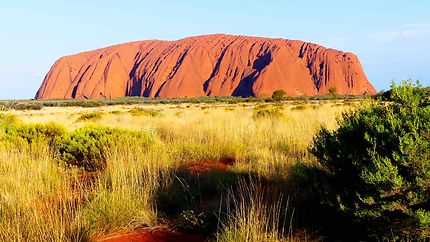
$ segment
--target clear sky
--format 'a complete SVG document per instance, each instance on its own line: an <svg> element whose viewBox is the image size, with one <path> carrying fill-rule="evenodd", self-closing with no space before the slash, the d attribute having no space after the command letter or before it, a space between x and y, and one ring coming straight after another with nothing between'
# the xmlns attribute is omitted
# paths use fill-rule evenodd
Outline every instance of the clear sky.
<svg viewBox="0 0 430 242"><path fill-rule="evenodd" d="M165 0L144 1L132 0L111 1L107 0L75 0L71 1L55 0L0 0L0 99L32 98L50 67L56 59L62 56L124 42L149 39L178 39L193 35L217 33L298 39L317 43L332 48L353 52L359 56L369 80L373 83L377 90L388 89L391 80L418 79L426 86L430 84L430 0L362 0L358 1L336 0L221 0L214 1L198 0L169 1Z"/></svg>

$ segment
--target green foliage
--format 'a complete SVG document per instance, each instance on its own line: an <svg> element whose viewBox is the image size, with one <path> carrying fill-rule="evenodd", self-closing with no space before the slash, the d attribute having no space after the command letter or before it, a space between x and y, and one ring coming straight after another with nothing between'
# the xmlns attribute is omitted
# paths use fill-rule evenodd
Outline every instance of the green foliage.
<svg viewBox="0 0 430 242"><path fill-rule="evenodd" d="M61 137L57 142L57 149L62 160L68 164L71 165L77 166L89 171L103 170L105 168L108 151L112 149L115 145L127 143L130 145L143 144L149 144L153 141L151 136L144 132L130 131L116 128L112 128L90 125L76 130Z"/></svg>
<svg viewBox="0 0 430 242"><path fill-rule="evenodd" d="M263 105L255 107L253 113L253 118L277 118L282 117L283 114L282 109L281 107L273 106L268 106Z"/></svg>
<svg viewBox="0 0 430 242"><path fill-rule="evenodd" d="M207 213L203 212L198 212L194 210L184 210L179 216L177 224L175 224L175 227L187 231L201 231L205 229L209 226L210 226L210 219Z"/></svg>
<svg viewBox="0 0 430 242"><path fill-rule="evenodd" d="M27 124L22 122L14 115L6 115L0 114L0 142L4 145L13 146L20 149L26 149L30 148L33 149L40 148L40 144L46 144L50 146L52 145L57 137L64 135L66 131L64 127L61 126L54 123L36 124Z"/></svg>
<svg viewBox="0 0 430 242"><path fill-rule="evenodd" d="M161 116L161 112L157 110L144 108L136 108L131 110L128 112L134 116L149 116L154 117Z"/></svg>
<svg viewBox="0 0 430 242"><path fill-rule="evenodd" d="M427 226L430 207L430 142L430 108L427 90L419 85L404 81L401 86L392 85L390 93L390 103L371 101L354 111L346 113L338 120L339 130L331 131L323 128L314 140L311 152L318 158L320 163L329 174L331 187L335 195L330 202L360 223L375 222L386 231L392 230L402 236L407 234L416 236L427 237L426 233L420 232L423 226ZM400 220L402 225L397 229L390 228L391 220ZM417 217L419 222L413 226L408 225L407 221Z"/></svg>
<svg viewBox="0 0 430 242"><path fill-rule="evenodd" d="M41 103L37 102L18 102L14 107L14 109L19 110L39 110L43 109L44 106Z"/></svg>
<svg viewBox="0 0 430 242"><path fill-rule="evenodd" d="M304 110L308 108L308 106L304 105L299 105L292 107L291 110L293 111L297 110L296 111Z"/></svg>
<svg viewBox="0 0 430 242"><path fill-rule="evenodd" d="M337 95L338 93L338 91L336 87L333 87L329 88L329 94L332 95Z"/></svg>
<svg viewBox="0 0 430 242"><path fill-rule="evenodd" d="M275 90L272 95L272 97L273 101L278 102L279 102L285 99L287 93L283 90Z"/></svg>
<svg viewBox="0 0 430 242"><path fill-rule="evenodd" d="M86 99L55 100L21 100L17 101L5 100L0 100L0 111L5 111L14 109L17 110L39 110L45 107L81 107L88 108L104 106L123 105L128 105L165 104L199 103L222 103L233 104L249 102L271 102L276 101L272 98L240 97L229 96L221 97L213 97L203 96L205 97L185 98L158 98L136 97L124 97L109 99L94 100ZM321 95L317 96L308 96L288 97L292 100L322 100L341 99L356 100L362 99L366 96L348 95ZM283 99L285 99L285 93Z"/></svg>
<svg viewBox="0 0 430 242"><path fill-rule="evenodd" d="M16 115L6 114L4 114L0 113L0 127L3 133L5 128L20 123L20 121Z"/></svg>
<svg viewBox="0 0 430 242"><path fill-rule="evenodd" d="M79 122L92 121L96 121L101 119L103 115L103 113L99 112L92 112L90 113L85 113L80 116L76 121Z"/></svg>
<svg viewBox="0 0 430 242"><path fill-rule="evenodd" d="M30 101L24 100L22 101L0 101L0 110L4 111L12 109L19 110L39 110L43 109L44 105L41 103L36 101L28 100Z"/></svg>
<svg viewBox="0 0 430 242"><path fill-rule="evenodd" d="M426 228L430 226L430 211L429 211L422 209L417 209L413 215L413 216L415 219L415 221L418 226Z"/></svg>

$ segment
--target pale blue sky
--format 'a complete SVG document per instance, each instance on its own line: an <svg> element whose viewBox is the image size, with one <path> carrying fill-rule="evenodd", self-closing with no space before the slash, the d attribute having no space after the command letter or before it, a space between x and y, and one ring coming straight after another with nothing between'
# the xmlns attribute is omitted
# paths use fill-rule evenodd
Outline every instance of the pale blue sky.
<svg viewBox="0 0 430 242"><path fill-rule="evenodd" d="M424 85L430 85L430 0L363 0L357 1L335 0L277 0L226 0L210 1L194 0L172 1L163 0L151 1L124 0L120 1L80 0L69 1L55 0L32 1L18 0L0 0L0 99L32 98L50 67L56 59L62 56L124 42L149 39L177 39L193 35L220 33L296 39L313 42L332 48L353 52L359 56L368 77L378 90L388 89L390 81L394 79L398 81L405 78L420 79Z"/></svg>

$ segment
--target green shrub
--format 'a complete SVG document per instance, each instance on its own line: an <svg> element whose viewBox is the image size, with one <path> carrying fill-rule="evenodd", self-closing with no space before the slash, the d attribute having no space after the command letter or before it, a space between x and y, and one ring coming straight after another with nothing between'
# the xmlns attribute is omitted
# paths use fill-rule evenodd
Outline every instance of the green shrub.
<svg viewBox="0 0 430 242"><path fill-rule="evenodd" d="M149 116L154 117L161 116L161 112L157 110L151 109L140 108L136 108L131 110L128 112L134 116Z"/></svg>
<svg viewBox="0 0 430 242"><path fill-rule="evenodd" d="M272 97L273 101L278 102L279 102L285 99L287 93L283 90L275 90L272 95Z"/></svg>
<svg viewBox="0 0 430 242"><path fill-rule="evenodd" d="M329 88L329 94L332 95L337 95L338 93L338 91L336 87L333 87Z"/></svg>
<svg viewBox="0 0 430 242"><path fill-rule="evenodd" d="M44 108L45 107L43 103L38 101L24 100L20 101L0 101L0 110L2 111L11 110L9 109L22 110L40 110Z"/></svg>
<svg viewBox="0 0 430 242"><path fill-rule="evenodd" d="M102 118L103 114L104 113L98 112L92 112L90 113L85 113L80 116L76 121L77 122L94 121L100 120Z"/></svg>
<svg viewBox="0 0 430 242"><path fill-rule="evenodd" d="M254 109L253 114L253 118L277 118L282 116L283 115L282 108L278 107L262 106L258 106Z"/></svg>
<svg viewBox="0 0 430 242"><path fill-rule="evenodd" d="M428 231L423 230L429 223L430 197L430 104L426 89L406 81L400 87L393 84L390 93L390 103L372 101L357 110L346 113L338 120L339 130L331 131L323 128L314 140L311 152L318 158L321 165L325 168L329 175L329 179L334 195L330 203L353 218L355 222L369 226L373 224L382 229L378 232L380 236L393 233L400 237L407 236L428 238ZM410 223L414 219L420 222Z"/></svg>
<svg viewBox="0 0 430 242"><path fill-rule="evenodd" d="M17 110L39 110L43 109L44 105L38 102L30 102L28 103L24 102L17 104L14 108Z"/></svg>
<svg viewBox="0 0 430 242"><path fill-rule="evenodd" d="M56 138L60 137L66 133L66 129L62 126L51 122L43 124L27 124L22 122L14 115L4 115L0 114L0 143L11 145L17 148L37 148L38 145L44 143L47 145L52 146Z"/></svg>
<svg viewBox="0 0 430 242"><path fill-rule="evenodd" d="M115 146L123 144L132 145L148 145L153 142L152 136L142 131L130 131L117 128L112 128L90 125L76 130L68 134L64 135L61 139L57 140L56 147L62 160L67 164L79 167L89 171L103 170L106 165L106 161L109 150L112 150Z"/></svg>
<svg viewBox="0 0 430 242"><path fill-rule="evenodd" d="M75 101L78 107L79 106L86 108L97 107L103 106L106 104L102 101L88 100L75 100Z"/></svg>
<svg viewBox="0 0 430 242"><path fill-rule="evenodd" d="M241 98L235 97L233 97L226 102L229 104L237 104L243 101L243 99Z"/></svg>

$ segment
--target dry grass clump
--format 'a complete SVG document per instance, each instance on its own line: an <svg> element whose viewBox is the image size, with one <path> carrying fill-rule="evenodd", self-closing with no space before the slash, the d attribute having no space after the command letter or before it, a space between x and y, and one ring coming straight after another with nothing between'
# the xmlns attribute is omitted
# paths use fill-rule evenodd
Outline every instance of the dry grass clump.
<svg viewBox="0 0 430 242"><path fill-rule="evenodd" d="M232 204L233 208L226 211L226 217L219 227L217 234L216 241L228 242L235 241L265 241L269 242L288 241L292 241L291 229L294 211L288 211L288 202L284 209L283 198L277 191L270 189L255 181L247 181L241 180L236 190L230 190L227 199L227 204Z"/></svg>
<svg viewBox="0 0 430 242"><path fill-rule="evenodd" d="M76 171L71 170L67 172L53 160L46 148L46 156L33 157L30 153L21 152L17 150L0 151L0 241L69 241L88 237L84 227L80 225L80 220L76 213L80 206L78 203L79 197L79 187L72 188L72 183L76 183Z"/></svg>

